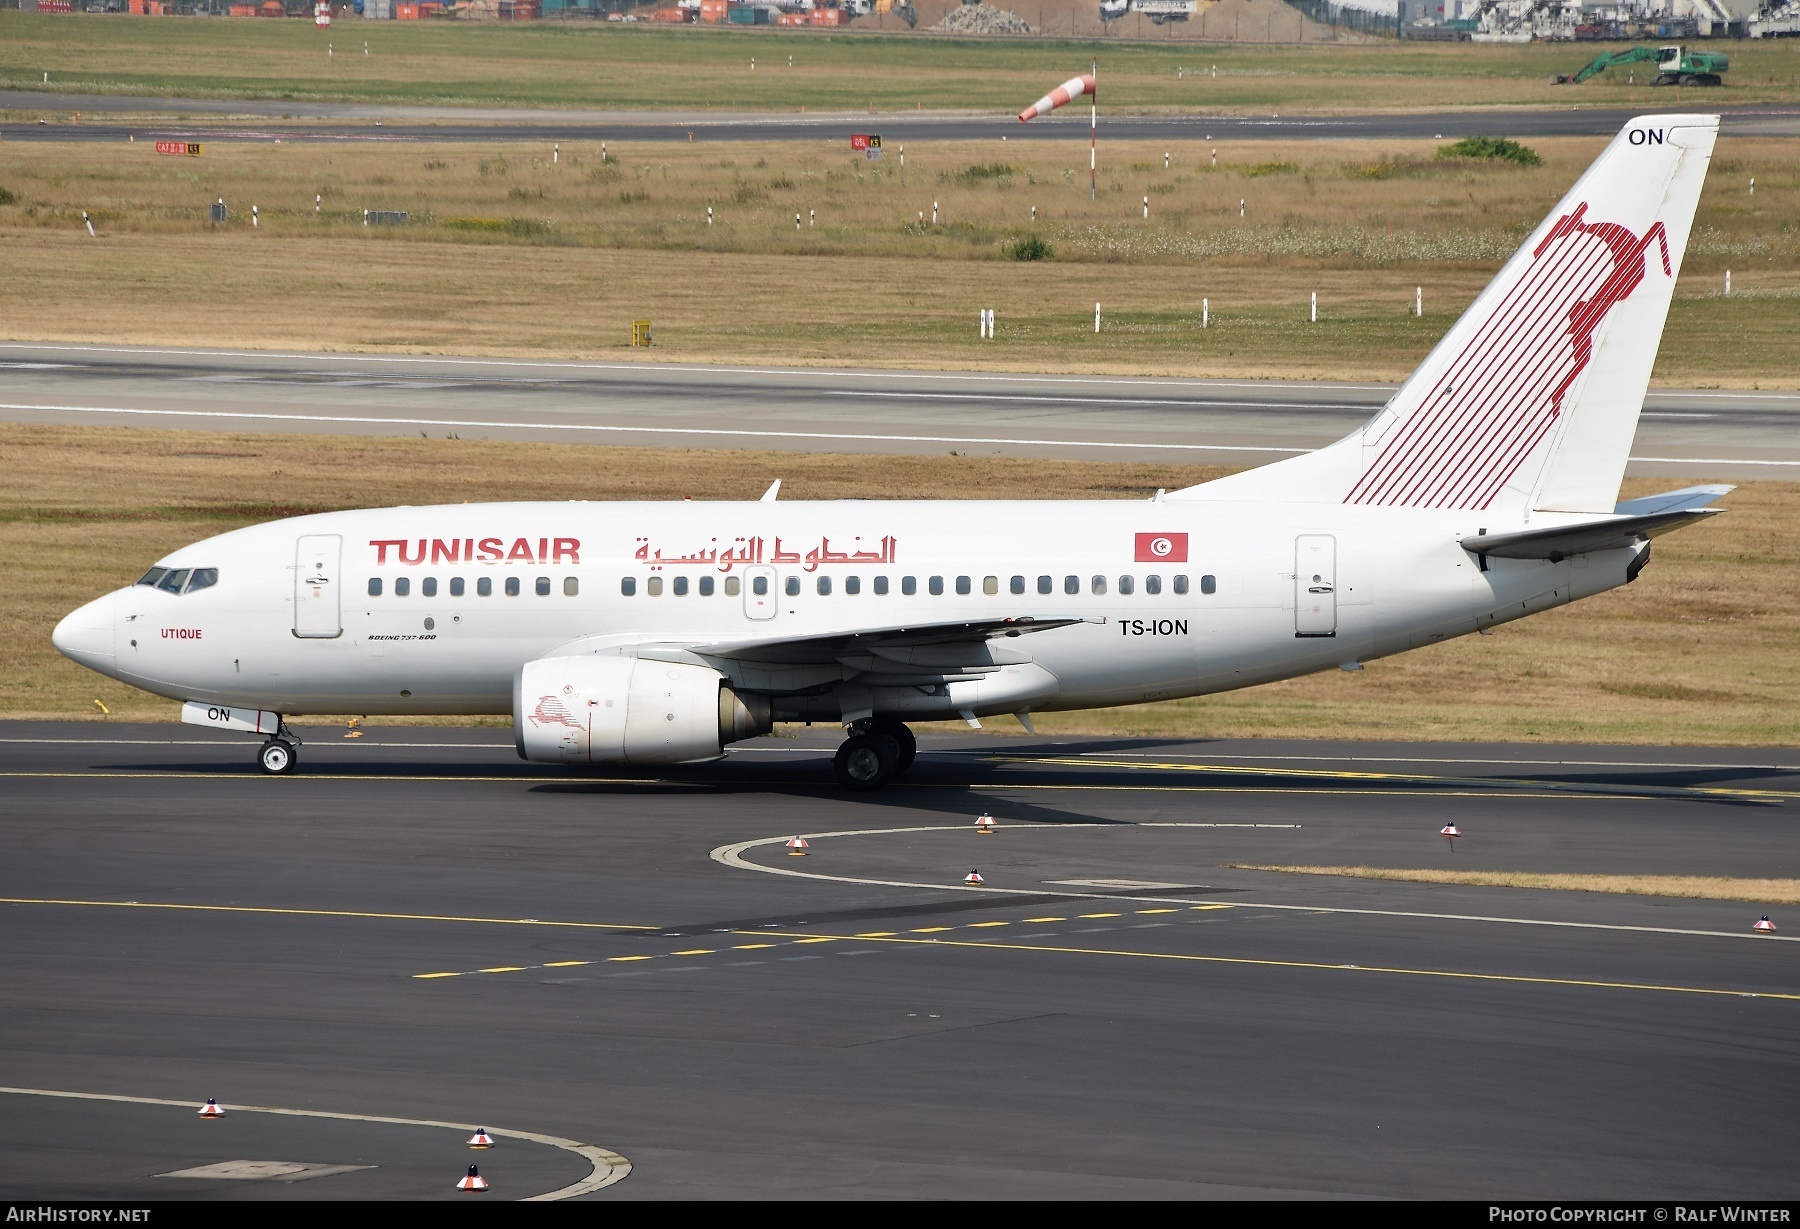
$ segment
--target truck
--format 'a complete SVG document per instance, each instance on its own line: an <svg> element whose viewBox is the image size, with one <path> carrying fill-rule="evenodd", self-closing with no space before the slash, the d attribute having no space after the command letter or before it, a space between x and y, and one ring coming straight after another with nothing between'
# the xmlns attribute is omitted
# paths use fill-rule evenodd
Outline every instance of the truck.
<svg viewBox="0 0 1800 1229"><path fill-rule="evenodd" d="M1654 62L1656 74L1649 85L1721 86L1723 74L1729 69L1729 59L1720 53L1691 51L1680 45L1657 47L1637 46L1624 51L1602 54L1572 75L1557 75L1552 78L1553 84L1578 84L1608 68L1638 62Z"/></svg>
<svg viewBox="0 0 1800 1229"><path fill-rule="evenodd" d="M1124 16L1130 12L1136 12L1150 19L1153 24L1162 25L1171 22L1185 22L1198 11L1198 0L1101 0L1099 13L1102 21L1107 22Z"/></svg>

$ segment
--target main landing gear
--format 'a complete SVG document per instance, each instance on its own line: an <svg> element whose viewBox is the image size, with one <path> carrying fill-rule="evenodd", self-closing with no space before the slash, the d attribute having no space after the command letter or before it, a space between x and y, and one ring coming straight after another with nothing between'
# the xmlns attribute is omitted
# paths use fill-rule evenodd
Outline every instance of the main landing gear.
<svg viewBox="0 0 1800 1229"><path fill-rule="evenodd" d="M297 761L297 755L300 742L283 721L279 725L277 733L261 746L258 755L258 762L263 773L271 775L283 775L291 772Z"/></svg>
<svg viewBox="0 0 1800 1229"><path fill-rule="evenodd" d="M875 717L849 725L849 736L834 756L834 769L841 784L849 790L864 791L880 788L911 767L917 752L916 738L906 724L892 717Z"/></svg>

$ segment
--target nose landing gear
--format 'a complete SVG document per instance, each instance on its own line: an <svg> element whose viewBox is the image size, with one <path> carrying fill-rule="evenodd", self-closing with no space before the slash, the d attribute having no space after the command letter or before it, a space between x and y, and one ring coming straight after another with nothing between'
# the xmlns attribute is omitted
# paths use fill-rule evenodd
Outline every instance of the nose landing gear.
<svg viewBox="0 0 1800 1229"><path fill-rule="evenodd" d="M283 721L279 726L276 734L263 744L258 753L258 765L266 775L283 775L291 772L297 761L299 742Z"/></svg>
<svg viewBox="0 0 1800 1229"><path fill-rule="evenodd" d="M880 788L911 767L916 755L916 738L906 724L892 717L878 717L854 723L849 727L850 734L834 756L834 770L841 784L849 790L864 791Z"/></svg>

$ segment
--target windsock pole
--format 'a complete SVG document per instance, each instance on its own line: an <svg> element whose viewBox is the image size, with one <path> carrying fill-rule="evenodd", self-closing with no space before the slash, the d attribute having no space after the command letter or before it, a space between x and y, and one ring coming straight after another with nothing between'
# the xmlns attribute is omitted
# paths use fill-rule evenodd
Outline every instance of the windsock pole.
<svg viewBox="0 0 1800 1229"><path fill-rule="evenodd" d="M1091 62L1091 78L1095 83L1095 87L1090 93L1090 202L1097 200L1097 56Z"/></svg>

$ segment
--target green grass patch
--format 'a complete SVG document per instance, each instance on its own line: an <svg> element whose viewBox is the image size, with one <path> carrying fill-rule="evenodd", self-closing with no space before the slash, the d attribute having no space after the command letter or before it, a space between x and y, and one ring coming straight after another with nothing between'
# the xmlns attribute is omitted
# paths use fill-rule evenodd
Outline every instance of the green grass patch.
<svg viewBox="0 0 1800 1229"><path fill-rule="evenodd" d="M1531 148L1509 138L1485 136L1471 136L1438 149L1435 156L1441 160L1462 160L1482 162L1503 162L1520 166L1535 167L1543 165L1543 158Z"/></svg>

